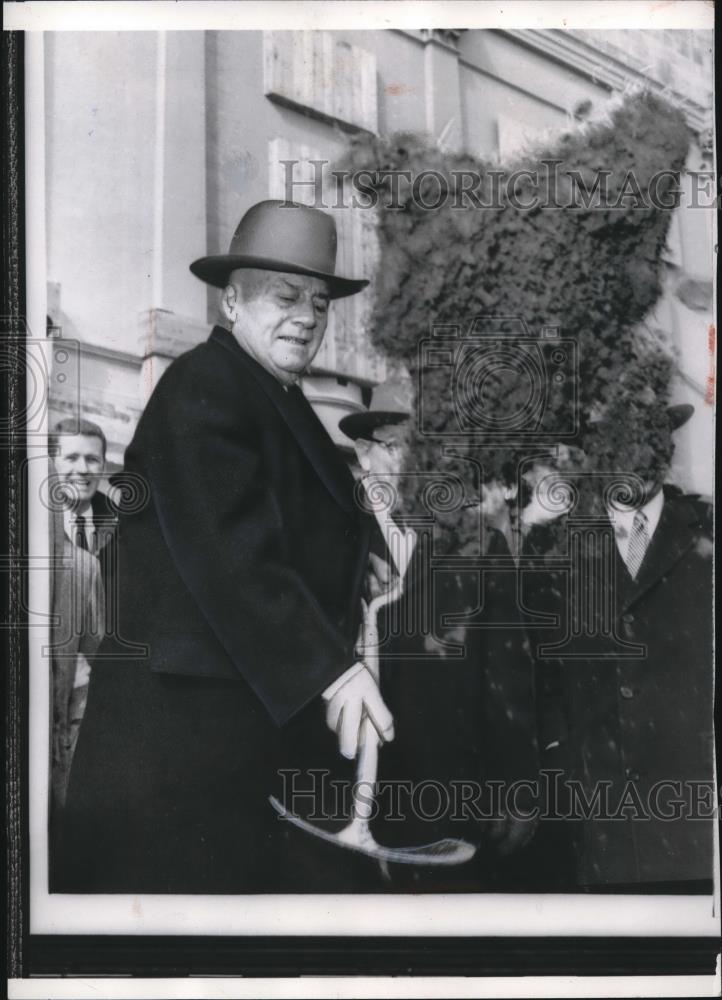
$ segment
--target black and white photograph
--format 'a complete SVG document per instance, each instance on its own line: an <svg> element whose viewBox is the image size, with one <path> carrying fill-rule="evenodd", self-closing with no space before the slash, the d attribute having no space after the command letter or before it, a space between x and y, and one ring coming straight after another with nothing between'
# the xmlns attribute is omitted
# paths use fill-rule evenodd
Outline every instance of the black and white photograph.
<svg viewBox="0 0 722 1000"><path fill-rule="evenodd" d="M6 416L18 587L11 598L10 635L24 636L10 668L9 840L24 857L8 899L39 940L121 935L123 939L297 937L437 938L719 938L719 848L713 624L717 221L712 4L542 3L5 4L8 84L23 108L12 143L22 183L7 188L21 244L4 235L14 284L3 332L11 380L24 383L23 410ZM52 994L16 966L11 996L130 996L86 987ZM715 995L720 978L713 962L689 994ZM85 962L82 975L139 973ZM641 981L634 995L664 995Z"/></svg>

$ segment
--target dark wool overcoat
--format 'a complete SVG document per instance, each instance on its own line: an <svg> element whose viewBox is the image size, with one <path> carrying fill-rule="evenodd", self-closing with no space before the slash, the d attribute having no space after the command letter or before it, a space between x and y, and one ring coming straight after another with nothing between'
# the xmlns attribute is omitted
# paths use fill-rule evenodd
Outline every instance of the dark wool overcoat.
<svg viewBox="0 0 722 1000"><path fill-rule="evenodd" d="M532 663L518 605L515 566L502 535L495 531L483 558L457 559L451 568L434 556L430 533L421 529L407 573L402 598L381 616L381 689L395 719L396 739L380 750L378 815L372 827L379 841L389 846L425 845L446 837L465 840L478 846L476 858L457 867L392 866L391 881L397 891L472 892L498 888L504 877L494 843L485 836L491 817L507 815L514 782L535 782L538 774Z"/></svg>
<svg viewBox="0 0 722 1000"><path fill-rule="evenodd" d="M337 778L353 777L325 724L322 691L353 663L371 521L355 504L351 473L299 388L287 390L243 351L230 333L216 326L207 341L176 360L158 382L125 455L125 470L140 482L135 507L126 501L119 523L119 634L106 638L93 669L87 707L71 777L55 891L186 892L338 891L369 888L363 859L349 858L277 818L267 799L305 789L309 769L328 767ZM343 817L335 816L326 824L343 826ZM303 801L288 803L304 812Z"/></svg>
<svg viewBox="0 0 722 1000"><path fill-rule="evenodd" d="M544 742L559 740L556 760L565 768L565 777L573 782L574 840L576 845L578 886L659 886L686 892L711 887L713 848L713 730L712 553L710 505L666 486L663 510L636 579L631 578L613 540L611 525L580 525L581 533L573 529L556 553L544 541L544 530L535 532L528 542L526 553L551 556L546 569L530 568L526 575L528 607L557 614L560 627L534 631L534 645L540 669L556 679L547 703L558 708L547 713ZM582 540L589 529L608 541L587 547Z"/></svg>

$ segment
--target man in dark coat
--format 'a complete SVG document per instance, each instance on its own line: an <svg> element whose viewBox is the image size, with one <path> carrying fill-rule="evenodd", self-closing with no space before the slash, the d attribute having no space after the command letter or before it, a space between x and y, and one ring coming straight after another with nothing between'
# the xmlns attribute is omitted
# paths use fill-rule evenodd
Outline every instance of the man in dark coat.
<svg viewBox="0 0 722 1000"><path fill-rule="evenodd" d="M355 656L370 521L354 504L352 476L297 384L323 340L330 299L358 292L367 284L335 275L336 237L334 221L317 210L267 201L251 208L239 224L228 255L197 260L191 270L223 291L222 308L231 330L215 327L207 341L176 360L159 381L126 452L125 470L148 489L120 518L120 629L124 640L146 646L146 656L101 658L93 674L87 712L72 773L66 814L64 868L53 888L61 891L206 893L364 890L374 869L362 858L340 865L333 851L277 818L268 798L289 793L279 773L332 767L339 778L351 777L361 716L369 715L382 740L393 737L392 719L370 674ZM303 787L296 787L289 809L300 812ZM333 814L326 826L343 826L345 817ZM337 736L326 729L327 718L337 721Z"/></svg>
<svg viewBox="0 0 722 1000"><path fill-rule="evenodd" d="M618 467L629 471L642 490L636 499L618 492L624 504L608 497L595 522L571 516L557 526L557 555L568 555L568 568L546 572L546 601L526 595L536 611L559 612L561 630L535 634L540 661L556 668L560 687L560 710L546 730L550 746L558 746L556 760L564 762L576 855L576 883L579 888L611 891L674 892L711 891L713 862L713 709L711 512L708 503L661 484L672 455L671 432L689 417L691 407L674 407L658 417L654 455L643 454L644 426L636 427L631 418L620 424L628 447L616 447ZM530 534L527 551L554 557L550 528ZM583 544L591 532L597 536L592 546Z"/></svg>
<svg viewBox="0 0 722 1000"><path fill-rule="evenodd" d="M386 847L418 847L449 838L477 846L477 856L457 865L390 863L389 886L393 891L464 892L506 888L511 870L534 831L522 788L515 794L513 783L535 784L538 772L535 735L532 663L516 605L515 566L503 536L497 531L482 532L483 504L472 496L458 517L474 519L478 535L488 542L483 560L457 558L452 568L434 564L430 526L404 515L399 506L377 508L374 497L392 497L403 465L414 467L407 454L412 390L409 379L394 377L374 390L370 410L344 417L338 426L352 439L378 525L372 541L372 563L378 571L370 580L391 585L395 570L404 577L401 597L382 610L379 623L381 688L395 719L396 740L380 751L378 811L372 828L378 841ZM492 781L500 788L499 802L490 802ZM507 867L503 859L514 854Z"/></svg>

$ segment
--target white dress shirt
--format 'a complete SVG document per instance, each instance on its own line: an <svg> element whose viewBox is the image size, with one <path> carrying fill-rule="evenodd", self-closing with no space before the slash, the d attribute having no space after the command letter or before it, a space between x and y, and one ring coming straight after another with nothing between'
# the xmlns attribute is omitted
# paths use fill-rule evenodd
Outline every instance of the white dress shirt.
<svg viewBox="0 0 722 1000"><path fill-rule="evenodd" d="M661 488L642 508L632 508L615 504L608 508L608 513L613 525L616 545L621 557L627 566L629 545L635 515L639 510L647 517L646 525L649 545L659 522L664 504L664 494Z"/></svg>
<svg viewBox="0 0 722 1000"><path fill-rule="evenodd" d="M394 569L399 576L404 577L416 544L417 538L416 532L410 528L405 529L399 526L386 511L380 512L375 511L374 516L379 526L390 554Z"/></svg>

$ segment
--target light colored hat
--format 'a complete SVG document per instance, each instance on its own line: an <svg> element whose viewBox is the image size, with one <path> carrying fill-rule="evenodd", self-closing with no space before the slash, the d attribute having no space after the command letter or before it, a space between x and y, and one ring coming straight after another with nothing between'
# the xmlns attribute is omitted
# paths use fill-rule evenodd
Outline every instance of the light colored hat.
<svg viewBox="0 0 722 1000"><path fill-rule="evenodd" d="M322 278L328 283L330 298L339 298L357 293L368 285L368 280L348 278L336 275L337 234L335 220L329 215L317 209L290 202L267 200L252 206L242 218L231 241L228 254L206 256L196 260L189 266L192 273L204 281L219 288L225 287L232 271L241 268L256 268L281 272L302 274Z"/></svg>

